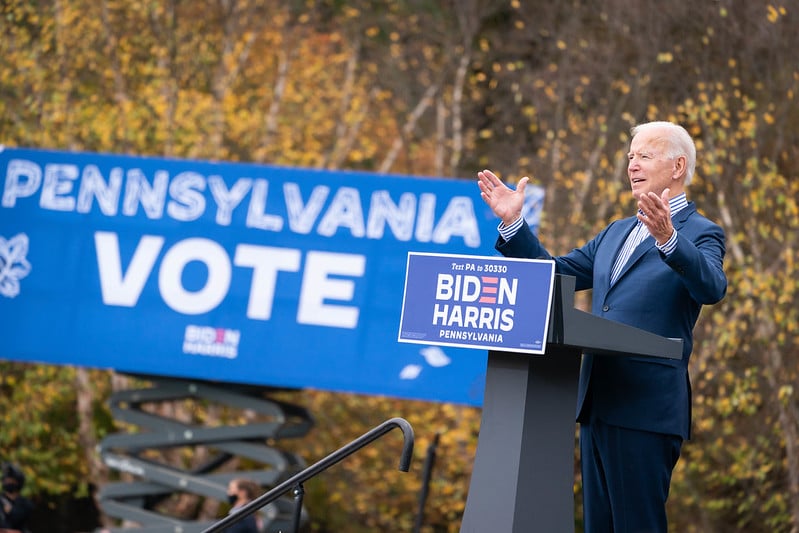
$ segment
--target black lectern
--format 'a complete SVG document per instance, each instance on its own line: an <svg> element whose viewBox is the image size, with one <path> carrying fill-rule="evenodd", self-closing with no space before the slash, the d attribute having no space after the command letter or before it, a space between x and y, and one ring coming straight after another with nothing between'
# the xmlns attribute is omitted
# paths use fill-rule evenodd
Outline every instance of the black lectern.
<svg viewBox="0 0 799 533"><path fill-rule="evenodd" d="M583 351L612 355L644 355L679 359L682 354L682 340L665 338L636 328L611 321L574 308L575 277L556 275L546 349L544 356L494 351L489 352L480 432L461 533L557 533L574 531L574 476L575 416L580 360Z"/></svg>

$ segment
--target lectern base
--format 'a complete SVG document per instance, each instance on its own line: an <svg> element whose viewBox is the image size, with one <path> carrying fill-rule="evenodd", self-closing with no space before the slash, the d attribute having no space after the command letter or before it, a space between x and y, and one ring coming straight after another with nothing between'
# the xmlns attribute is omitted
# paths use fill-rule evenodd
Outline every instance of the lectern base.
<svg viewBox="0 0 799 533"><path fill-rule="evenodd" d="M575 416L577 389L581 351L551 346L544 357L502 352L489 352L480 432L467 501L460 533L534 533L574 532L574 484Z"/></svg>

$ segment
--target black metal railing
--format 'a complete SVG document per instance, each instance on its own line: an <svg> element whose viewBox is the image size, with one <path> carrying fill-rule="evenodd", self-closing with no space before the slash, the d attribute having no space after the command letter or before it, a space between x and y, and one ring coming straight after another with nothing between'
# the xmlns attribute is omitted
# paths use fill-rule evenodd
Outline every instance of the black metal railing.
<svg viewBox="0 0 799 533"><path fill-rule="evenodd" d="M294 515L294 532L298 532L301 505L304 492L303 483L346 458L367 445L381 437L396 427L401 429L404 439L402 452L398 469L404 472L409 471L413 451L414 441L413 429L409 423L402 418L393 418L386 421L317 462L294 475L244 506L234 513L227 516L201 533L216 533L254 513L292 489L295 499L296 511Z"/></svg>

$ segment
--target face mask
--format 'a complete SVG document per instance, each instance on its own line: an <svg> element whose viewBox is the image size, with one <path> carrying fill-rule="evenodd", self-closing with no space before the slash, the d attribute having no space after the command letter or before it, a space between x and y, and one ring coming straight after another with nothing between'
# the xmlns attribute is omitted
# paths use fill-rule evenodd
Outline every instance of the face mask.
<svg viewBox="0 0 799 533"><path fill-rule="evenodd" d="M3 491L9 493L14 493L18 491L18 486L16 483L10 482L6 482L2 484Z"/></svg>
<svg viewBox="0 0 799 533"><path fill-rule="evenodd" d="M227 497L228 501L231 505L235 503L237 501L238 497L236 494L228 494Z"/></svg>

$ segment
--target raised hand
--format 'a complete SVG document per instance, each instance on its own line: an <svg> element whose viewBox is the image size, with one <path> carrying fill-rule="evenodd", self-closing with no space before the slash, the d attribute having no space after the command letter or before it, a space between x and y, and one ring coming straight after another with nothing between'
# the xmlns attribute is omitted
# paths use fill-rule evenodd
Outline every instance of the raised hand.
<svg viewBox="0 0 799 533"><path fill-rule="evenodd" d="M521 215L525 195L524 190L529 179L527 176L520 179L515 190L508 187L490 170L478 171L478 185L480 189L482 198L495 214L504 224L509 225L517 220Z"/></svg>
<svg viewBox="0 0 799 533"><path fill-rule="evenodd" d="M665 244L671 237L674 231L671 218L669 199L670 189L666 188L660 197L654 192L650 192L639 197L638 206L642 213L638 213L638 217L648 229L650 233L656 240L658 244Z"/></svg>

